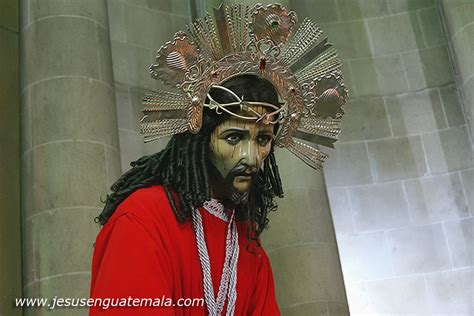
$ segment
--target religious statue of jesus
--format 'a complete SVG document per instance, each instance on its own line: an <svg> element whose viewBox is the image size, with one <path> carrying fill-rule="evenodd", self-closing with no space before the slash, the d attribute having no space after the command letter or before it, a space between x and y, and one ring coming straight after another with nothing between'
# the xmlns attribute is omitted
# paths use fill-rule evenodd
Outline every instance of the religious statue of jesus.
<svg viewBox="0 0 474 316"><path fill-rule="evenodd" d="M97 219L103 226L96 240L92 265L91 298L116 299L116 305L106 309L99 307L90 308L91 315L279 315L270 263L259 237L267 226L269 213L278 209L274 198L283 196L283 189L274 153L277 147L286 148L313 168L321 168L326 155L310 142L331 147L339 132L338 124L343 113L342 107L347 97L336 53L326 39L320 39L321 31L314 22L305 19L292 37L297 20L295 13L277 4L251 8L242 4L214 9L214 15L194 22L189 35L179 32L158 51L155 63L150 66L151 76L173 87L175 91L150 90L143 98L144 116L141 123L146 142L165 136L172 136L167 146L158 153L143 157L131 163L132 168L113 184L104 209ZM121 306L117 301L121 298L139 298L141 303L133 306L128 301ZM201 304L185 305L186 299L201 299Z"/></svg>

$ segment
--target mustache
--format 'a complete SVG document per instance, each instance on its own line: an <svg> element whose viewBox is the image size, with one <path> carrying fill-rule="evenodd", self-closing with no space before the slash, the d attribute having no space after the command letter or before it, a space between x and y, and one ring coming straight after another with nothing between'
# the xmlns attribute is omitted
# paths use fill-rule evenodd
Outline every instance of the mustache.
<svg viewBox="0 0 474 316"><path fill-rule="evenodd" d="M228 177L228 178L232 178L231 179L237 176L248 176L248 175L252 176L252 177L256 175L258 170L256 167L250 167L249 169L249 166L245 164L238 164L229 172Z"/></svg>

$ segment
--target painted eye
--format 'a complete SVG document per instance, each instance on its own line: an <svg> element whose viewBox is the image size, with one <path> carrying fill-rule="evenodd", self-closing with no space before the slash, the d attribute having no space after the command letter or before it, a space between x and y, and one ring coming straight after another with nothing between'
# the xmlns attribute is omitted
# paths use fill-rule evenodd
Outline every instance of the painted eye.
<svg viewBox="0 0 474 316"><path fill-rule="evenodd" d="M273 138L269 135L260 135L257 137L257 141L260 146L266 146L271 140Z"/></svg>
<svg viewBox="0 0 474 316"><path fill-rule="evenodd" d="M232 145L236 145L241 139L241 136L237 134L231 134L227 136L226 139L227 142Z"/></svg>

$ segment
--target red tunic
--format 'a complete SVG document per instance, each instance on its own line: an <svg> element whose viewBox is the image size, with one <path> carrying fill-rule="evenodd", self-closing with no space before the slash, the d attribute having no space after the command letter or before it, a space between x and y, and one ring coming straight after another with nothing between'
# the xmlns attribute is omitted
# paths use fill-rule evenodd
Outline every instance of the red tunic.
<svg viewBox="0 0 474 316"><path fill-rule="evenodd" d="M181 224L177 221L162 186L154 186L149 188L137 190L124 201L119 206L97 236L93 258L90 294L91 298L137 298L171 298L175 304L179 298L204 298L202 274L192 222ZM246 224L238 222L237 226L239 237L239 251L237 279L237 297L234 315L280 315L274 292L273 276L268 258L264 250L252 243L247 251ZM214 294L218 291L225 253L225 242L228 223L200 208L211 265L211 271ZM206 304L202 306L186 307L128 307L90 308L90 315L207 315Z"/></svg>

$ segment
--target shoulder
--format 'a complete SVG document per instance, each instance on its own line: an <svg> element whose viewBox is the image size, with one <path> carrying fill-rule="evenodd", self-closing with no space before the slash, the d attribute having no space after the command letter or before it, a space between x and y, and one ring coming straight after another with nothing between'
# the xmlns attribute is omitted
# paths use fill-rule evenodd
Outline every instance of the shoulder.
<svg viewBox="0 0 474 316"><path fill-rule="evenodd" d="M139 189L135 191L123 201L119 205L109 220L105 225L112 224L122 216L126 214L130 217L134 218L144 226L146 227L159 222L168 221L168 217L174 216L165 191L163 185L157 185L146 188Z"/></svg>

